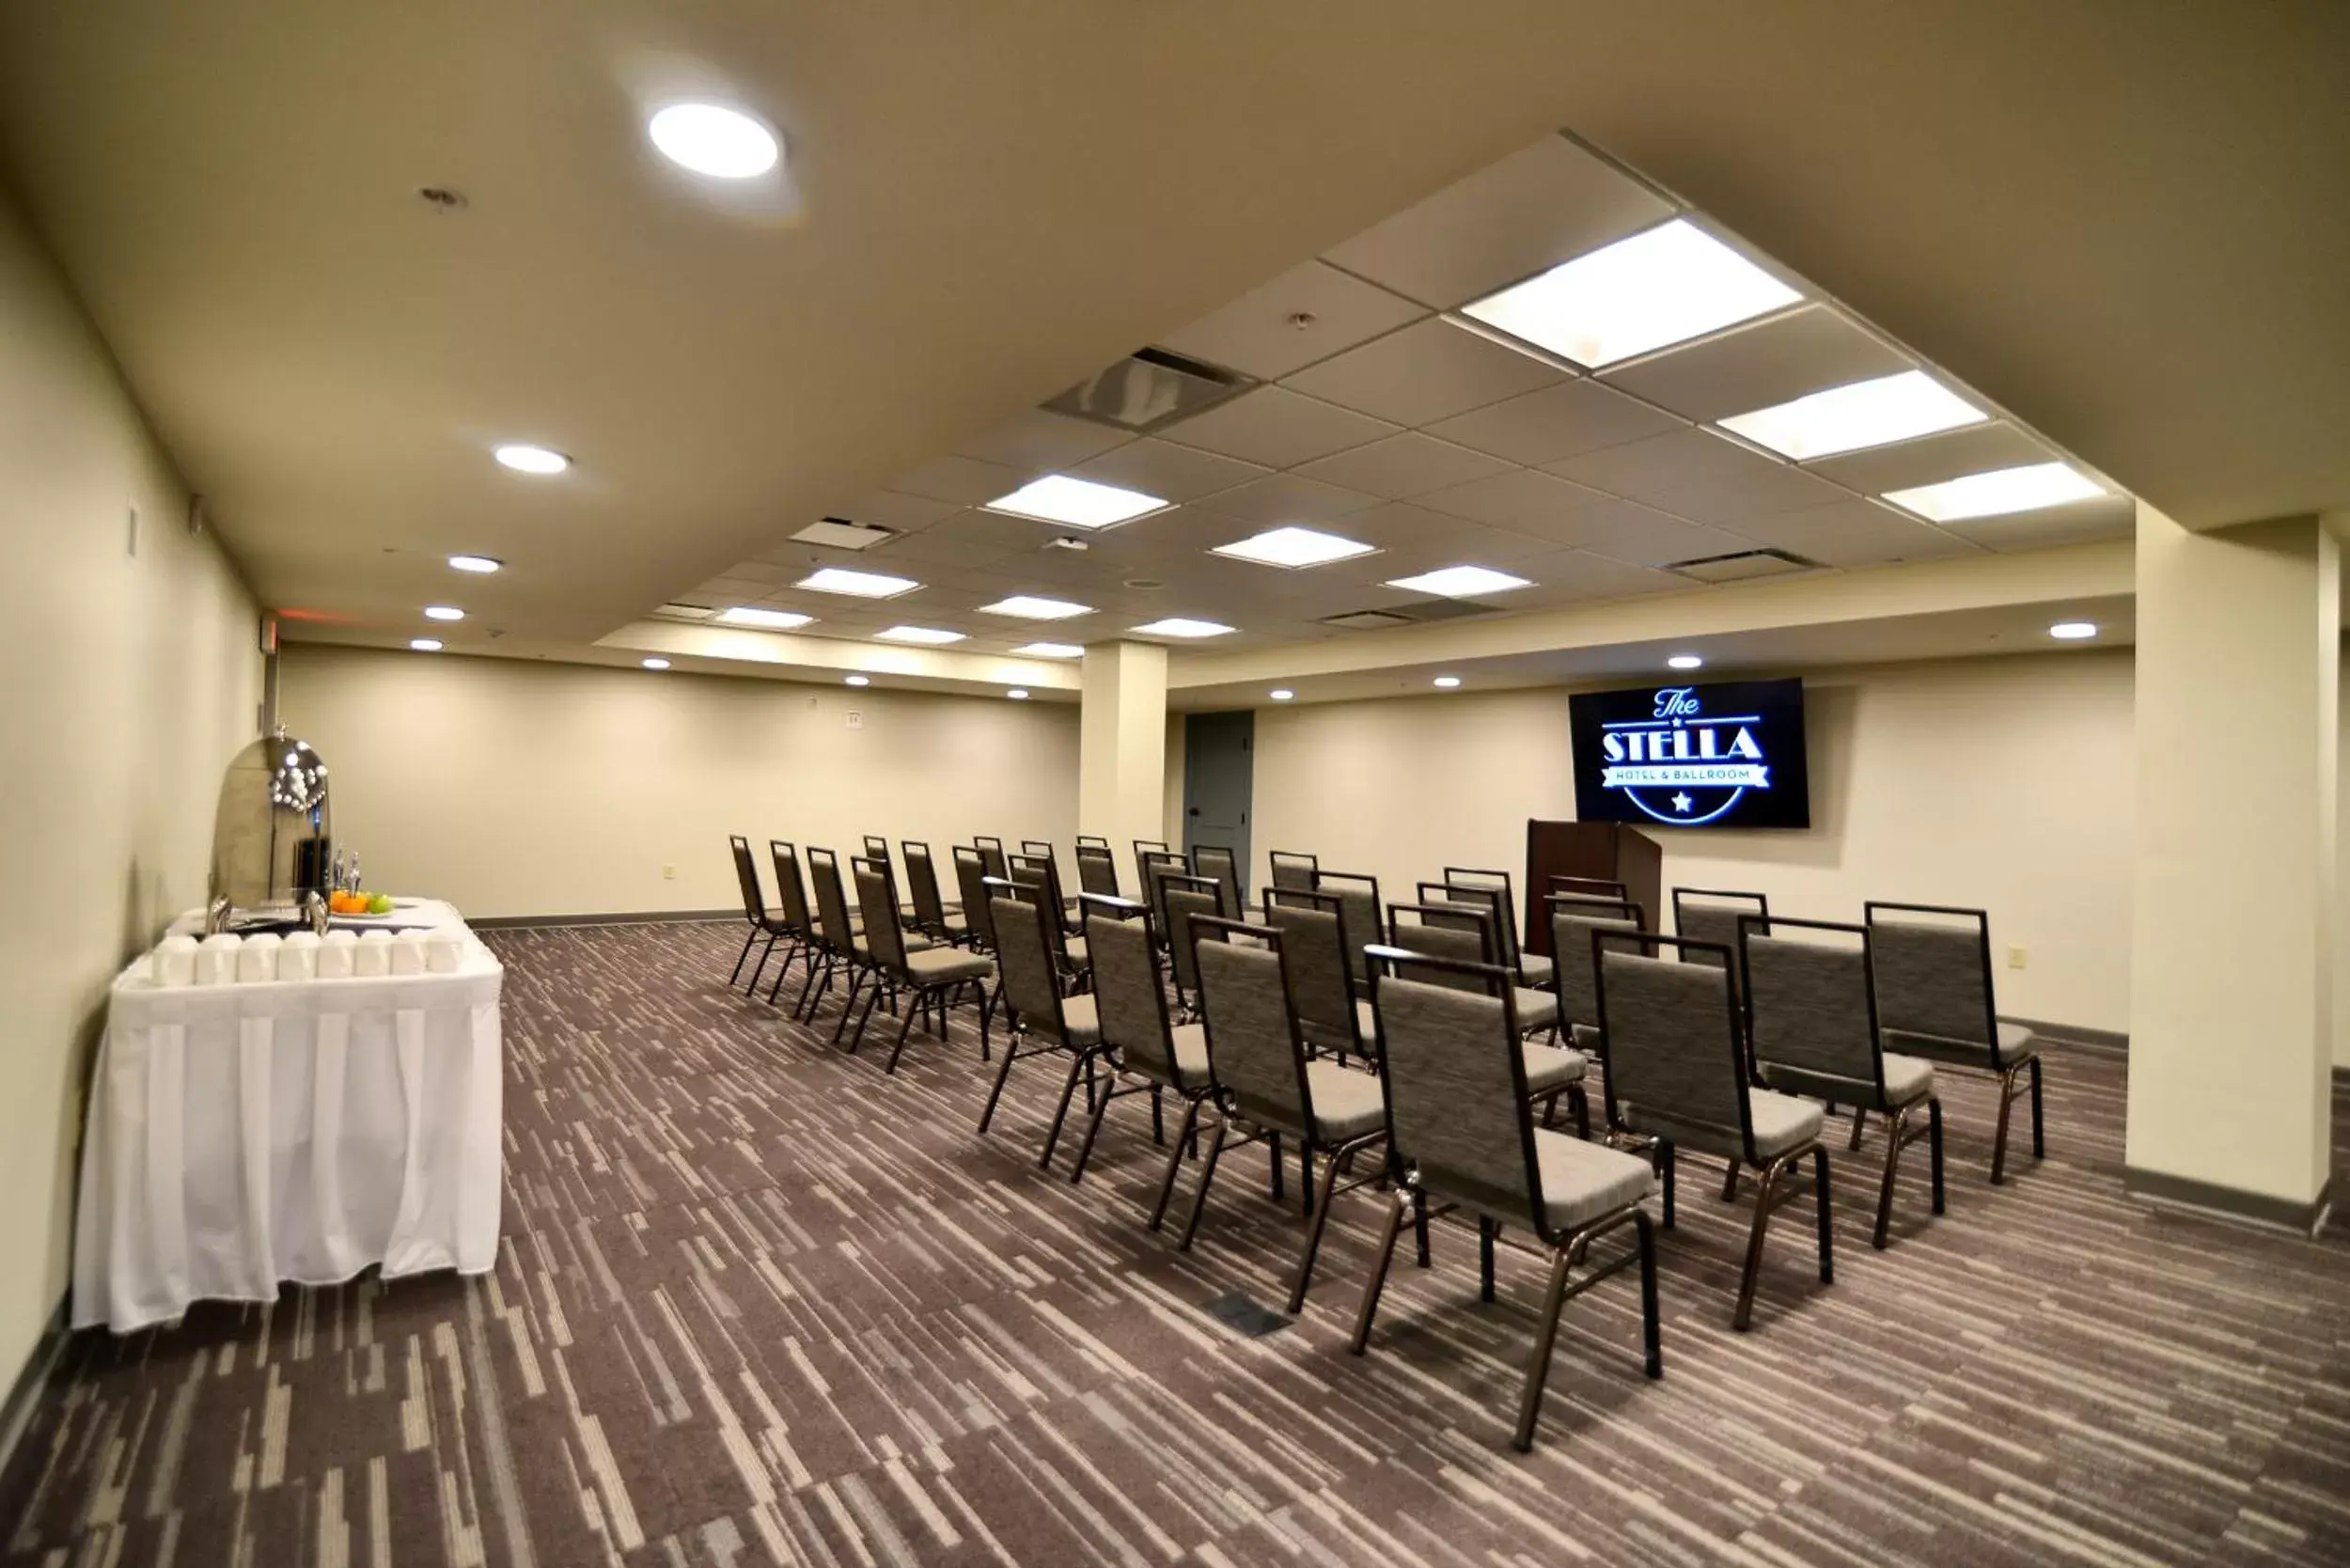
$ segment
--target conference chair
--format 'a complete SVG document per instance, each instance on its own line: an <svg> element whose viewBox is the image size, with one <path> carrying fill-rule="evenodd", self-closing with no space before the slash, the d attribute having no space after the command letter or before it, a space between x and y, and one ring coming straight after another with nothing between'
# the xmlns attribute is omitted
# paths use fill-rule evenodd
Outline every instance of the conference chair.
<svg viewBox="0 0 2350 1568"><path fill-rule="evenodd" d="M1178 1007L1187 1021L1198 1018L1198 983L1191 928L1194 921L1202 917L1222 917L1221 888L1211 879L1164 871L1158 880L1162 921L1159 930L1162 945L1168 955L1170 977L1174 984Z"/></svg>
<svg viewBox="0 0 2350 1568"><path fill-rule="evenodd" d="M991 836L974 836L973 845L979 853L988 876L1000 880L1010 880L1006 853L1001 839Z"/></svg>
<svg viewBox="0 0 2350 1568"><path fill-rule="evenodd" d="M1369 996L1369 974L1364 953L1369 947L1386 942L1387 936L1382 922L1382 902L1379 885L1374 875L1317 870L1313 889L1338 898L1351 980L1358 995Z"/></svg>
<svg viewBox="0 0 2350 1568"><path fill-rule="evenodd" d="M1071 1083L1084 1071L1101 1036L1094 996L1063 995L1048 933L1058 921L1042 906L1039 889L991 877L983 884L994 936L1007 1047L977 1129L984 1137L1014 1062L1039 1056L1066 1053L1072 1058ZM1060 1118L1056 1118L1044 1149L1046 1162L1058 1135Z"/></svg>
<svg viewBox="0 0 2350 1568"><path fill-rule="evenodd" d="M763 937L765 942L758 964L754 966L744 994L754 992L765 963L778 941L788 940L791 934L787 924L774 916L765 902L747 839L738 834L728 837L748 930L728 982L729 990L740 978L753 944Z"/></svg>
<svg viewBox="0 0 2350 1568"><path fill-rule="evenodd" d="M2002 1184L2013 1103L2024 1092L2023 1080L2029 1075L2034 1159L2045 1157L2040 1043L2029 1027L1998 1018L1986 911L1873 901L1865 904L1864 918L1870 933L1877 1018L1887 1047L1945 1066L1988 1072L1998 1080L1999 1101L1990 1181Z"/></svg>
<svg viewBox="0 0 2350 1568"><path fill-rule="evenodd" d="M1080 841L1073 850L1080 884L1080 894L1112 898L1120 898L1120 888L1114 855L1105 843Z"/></svg>
<svg viewBox="0 0 2350 1568"><path fill-rule="evenodd" d="M1109 842L1104 836L1080 834L1075 836L1075 843L1080 846L1096 847L1105 850L1110 848Z"/></svg>
<svg viewBox="0 0 2350 1568"><path fill-rule="evenodd" d="M1628 902L1631 896L1628 885L1619 880L1593 878L1562 874L1551 874L1547 880L1548 894L1569 893L1615 901Z"/></svg>
<svg viewBox="0 0 2350 1568"><path fill-rule="evenodd" d="M1732 1327L1748 1329L1769 1220L1777 1208L1799 1196L1799 1188L1783 1179L1809 1156L1817 1205L1819 1278L1833 1282L1829 1157L1819 1138L1825 1113L1817 1104L1751 1086L1729 978L1729 954L1716 953L1708 963L1692 957L1690 939L1603 930L1591 934L1599 980L1600 1027L1607 1046L1606 1086L1608 1125L1650 1143L1663 1184L1663 1224L1672 1230L1677 1154L1685 1149L1725 1159L1733 1182L1740 1161L1759 1169L1758 1193ZM1671 950L1680 962L1652 955Z"/></svg>
<svg viewBox="0 0 2350 1568"><path fill-rule="evenodd" d="M1268 855L1273 887L1286 890L1313 891L1318 870L1318 857L1310 854L1273 851Z"/></svg>
<svg viewBox="0 0 2350 1568"><path fill-rule="evenodd" d="M1277 1198L1280 1136L1297 1137L1309 1178L1316 1152L1325 1158L1319 1193L1307 1189L1312 1216L1286 1308L1292 1315L1302 1309L1328 1215L1335 1197L1385 1174L1381 1161L1341 1186L1338 1184L1357 1154L1386 1142L1386 1114L1377 1077L1310 1057L1288 1001L1282 933L1270 927L1202 915L1191 922L1217 1117L1180 1247L1192 1247L1217 1163L1236 1125L1245 1131L1233 1148L1262 1139L1268 1143Z"/></svg>
<svg viewBox="0 0 2350 1568"><path fill-rule="evenodd" d="M1716 949L1727 956L1733 997L1744 1001L1745 977L1738 962L1738 934L1744 921L1750 917L1762 919L1763 933L1769 933L1767 896L1760 893L1675 886L1670 893L1675 934L1701 945L1689 949L1689 962L1716 962Z"/></svg>
<svg viewBox="0 0 2350 1568"><path fill-rule="evenodd" d="M1541 988L1550 984L1553 959L1523 951L1519 934L1512 879L1507 870L1447 866L1442 874L1449 894L1457 897L1465 892L1482 892L1493 903L1506 958L1526 986Z"/></svg>
<svg viewBox="0 0 2350 1568"><path fill-rule="evenodd" d="M1170 854L1170 847L1164 841L1138 839L1133 841L1133 850L1138 876L1147 896L1150 876L1148 858L1152 854Z"/></svg>
<svg viewBox="0 0 2350 1568"><path fill-rule="evenodd" d="M1929 1137L1933 1212L1945 1212L1941 1110L1930 1061L1884 1051L1872 996L1871 936L1866 926L1748 916L1739 921L1740 969L1746 977L1747 1034L1757 1078L1770 1090L1855 1106L1851 1148L1857 1152L1869 1110L1888 1117L1886 1152L1873 1239L1875 1248L1886 1248L1900 1152L1907 1144ZM1910 1121L1921 1105L1928 1113L1922 1125Z"/></svg>
<svg viewBox="0 0 2350 1568"><path fill-rule="evenodd" d="M831 849L810 846L806 853L808 877L814 891L814 927L822 962L821 977L812 976L800 1003L804 1017L812 1021L824 996L829 993L836 980L845 976L849 987L831 1039L838 1044L859 999L870 967L870 957L861 940L861 923L851 915L837 856Z"/></svg>
<svg viewBox="0 0 2350 1568"><path fill-rule="evenodd" d="M1551 894L1545 900L1554 956L1553 984L1562 1040L1590 1057L1605 1060L1605 1041L1600 1031L1596 972L1591 933L1601 929L1637 932L1644 928L1639 907L1627 902L1604 902L1575 894Z"/></svg>
<svg viewBox="0 0 2350 1568"><path fill-rule="evenodd" d="M1262 893L1262 923L1283 932L1292 1005L1309 1050L1334 1053L1342 1066L1355 1057L1370 1057L1367 1045L1376 1031L1368 999L1355 996L1348 966L1340 901L1335 895L1277 886L1267 886Z"/></svg>
<svg viewBox="0 0 2350 1568"><path fill-rule="evenodd" d="M1645 1201L1656 1185L1655 1172L1636 1155L1536 1126L1513 1004L1515 976L1503 967L1412 959L1424 978L1408 980L1375 963L1373 987L1391 1167L1399 1172L1349 1347L1363 1355L1400 1231L1408 1216L1424 1229L1429 1218L1457 1210L1476 1215L1480 1238L1480 1297L1495 1299L1495 1247L1511 1231L1530 1233L1550 1265L1512 1442L1520 1452L1530 1450L1538 1422L1560 1312L1566 1301L1637 1262L1640 1272L1645 1374L1659 1379L1663 1370L1653 1235ZM1634 1227L1634 1246L1569 1283L1594 1244L1627 1225ZM1380 959L1403 962L1401 950L1383 948Z"/></svg>
<svg viewBox="0 0 2350 1568"><path fill-rule="evenodd" d="M1138 861L1143 886L1143 900L1150 908L1152 929L1164 947L1167 927L1163 880L1168 876L1189 877L1188 865L1180 856L1167 850L1146 850L1140 852Z"/></svg>
<svg viewBox="0 0 2350 1568"><path fill-rule="evenodd" d="M1010 880L1017 886L1032 890L1049 916L1048 941L1064 990L1080 991L1088 985L1089 965L1082 938L1070 937L1057 870L1052 860L1023 853L1008 856Z"/></svg>
<svg viewBox="0 0 2350 1568"><path fill-rule="evenodd" d="M1378 949L1394 975L1441 985L1464 985L1482 990L1483 980L1465 981L1462 973L1482 967L1512 973L1511 1017L1524 1034L1554 1029L1558 1015L1556 996L1523 985L1514 980L1514 972L1501 962L1485 913L1458 906L1398 903L1389 907L1390 946ZM1581 1050L1522 1039L1522 1068L1534 1099L1543 1105L1543 1124L1554 1121L1556 1102L1564 1095L1580 1135L1589 1137L1589 1104L1583 1084L1590 1063ZM1421 965L1421 958L1443 961L1435 965Z"/></svg>
<svg viewBox="0 0 2350 1568"><path fill-rule="evenodd" d="M986 886L987 878L979 852L973 846L950 845L961 905L960 913L964 928L960 943L977 952L993 955L996 948L992 914L992 900ZM998 978L982 1007L982 1060L987 1059L987 1024L999 1005L1001 991L1000 965Z"/></svg>
<svg viewBox="0 0 2350 1568"><path fill-rule="evenodd" d="M932 854L926 842L907 839L901 844L912 910L911 920L915 930L936 940L962 946L969 929L964 915L948 911L944 904Z"/></svg>
<svg viewBox="0 0 2350 1568"><path fill-rule="evenodd" d="M1100 1033L1094 1048L1110 1068L1111 1081L1095 1102L1070 1174L1072 1185L1081 1181L1111 1099L1148 1090L1152 1095L1153 1138L1164 1142L1163 1095L1171 1091L1185 1104L1152 1212L1150 1230L1159 1229L1173 1189L1184 1148L1191 1142L1200 1105L1214 1090L1203 1026L1172 1023L1147 922L1147 909L1136 902L1086 895L1088 949L1094 955L1096 1012Z"/></svg>
<svg viewBox="0 0 2350 1568"><path fill-rule="evenodd" d="M861 1043L876 1002L885 992L894 1011L902 1004L901 1025L884 1070L893 1075L916 1017L935 1012L935 1034L944 1044L951 1042L948 1009L968 989L982 1011L982 1034L986 1028L984 1002L994 965L986 957L948 946L911 945L901 924L896 886L887 861L862 856L853 863L864 921L862 947L873 979L848 1049L853 1055Z"/></svg>
<svg viewBox="0 0 2350 1568"><path fill-rule="evenodd" d="M794 846L790 841L770 839L770 853L785 925L790 931L791 948L771 984L767 1000L772 1004L776 1002L794 957L807 964L813 941L813 917Z"/></svg>
<svg viewBox="0 0 2350 1568"><path fill-rule="evenodd" d="M1195 876L1210 879L1218 886L1220 894L1219 916L1228 918L1240 918L1246 914L1246 899L1234 855L1228 846L1198 843L1191 849L1191 873Z"/></svg>

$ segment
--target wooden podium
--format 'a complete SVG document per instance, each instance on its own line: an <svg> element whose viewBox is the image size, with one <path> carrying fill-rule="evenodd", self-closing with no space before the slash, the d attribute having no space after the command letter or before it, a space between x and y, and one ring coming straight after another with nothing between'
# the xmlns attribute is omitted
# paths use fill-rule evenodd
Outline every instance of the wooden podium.
<svg viewBox="0 0 2350 1568"><path fill-rule="evenodd" d="M1545 903L1553 875L1583 877L1624 883L1631 900L1639 905L1647 930L1661 929L1661 845L1642 833L1622 823L1529 820L1523 905L1526 930L1522 943L1525 950L1550 956L1550 934Z"/></svg>

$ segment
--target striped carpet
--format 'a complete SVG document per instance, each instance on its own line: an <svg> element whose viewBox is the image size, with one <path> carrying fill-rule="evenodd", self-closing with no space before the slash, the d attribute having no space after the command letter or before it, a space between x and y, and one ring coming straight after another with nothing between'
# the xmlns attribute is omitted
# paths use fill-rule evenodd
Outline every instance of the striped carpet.
<svg viewBox="0 0 2350 1568"><path fill-rule="evenodd" d="M1265 1338L1242 1339L1201 1309L1235 1290L1278 1305L1303 1222L1267 1200L1261 1151L1228 1159L1193 1255L1142 1228L1157 1162L1144 1100L1120 1101L1081 1187L1033 1167L1058 1070L1023 1063L989 1137L972 1132L986 1086L967 1027L948 1046L918 1035L895 1079L722 987L735 939L726 927L681 925L501 933L509 1060L505 1247L496 1274L287 1293L272 1308L200 1307L176 1330L71 1341L0 1469L0 1562L86 1565L734 1564L1476 1565L1599 1562L1879 1564L2350 1562L2350 1241L2302 1242L2155 1215L2121 1197L2122 1059L2082 1047L2049 1064L2050 1157L1999 1190L1987 1186L1989 1085L1947 1074L1950 1213L1927 1222L1921 1144L1910 1152L1890 1252L1867 1246L1877 1150L1838 1158L1837 1283L1816 1280L1808 1213L1790 1209L1775 1231L1751 1335L1728 1330L1747 1215L1688 1160L1678 1230L1661 1236L1666 1379L1639 1376L1637 1288L1626 1275L1569 1305L1536 1451L1506 1446L1541 1268L1505 1251L1500 1302L1477 1303L1474 1234L1439 1227L1433 1271L1398 1267L1367 1359L1343 1352L1380 1207L1369 1191L1340 1200L1307 1314Z"/></svg>

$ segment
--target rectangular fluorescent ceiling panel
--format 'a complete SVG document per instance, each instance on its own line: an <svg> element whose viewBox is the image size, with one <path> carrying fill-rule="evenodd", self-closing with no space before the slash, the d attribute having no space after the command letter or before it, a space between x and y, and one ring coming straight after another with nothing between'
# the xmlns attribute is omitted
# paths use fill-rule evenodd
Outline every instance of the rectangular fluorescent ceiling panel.
<svg viewBox="0 0 2350 1568"><path fill-rule="evenodd" d="M1015 595L979 608L983 613L1043 620L1068 619L1092 613L1092 607L1070 602L1034 596Z"/></svg>
<svg viewBox="0 0 2350 1568"><path fill-rule="evenodd" d="M824 567L803 579L795 586L808 590L865 598L889 598L904 593L921 586L914 580L891 575L835 567Z"/></svg>
<svg viewBox="0 0 2350 1568"><path fill-rule="evenodd" d="M1910 439L1984 421L1987 416L1922 371L1911 370L1818 392L1785 403L1719 420L1723 428L1791 460L1803 462Z"/></svg>
<svg viewBox="0 0 2350 1568"><path fill-rule="evenodd" d="M1530 580L1480 566L1465 565L1445 568L1417 576L1386 582L1386 587L1448 598L1466 598L1530 586Z"/></svg>
<svg viewBox="0 0 2350 1568"><path fill-rule="evenodd" d="M1676 219L1552 268L1540 275L1463 307L1463 314L1506 334L1594 369L1724 328L1795 303L1803 296L1685 219Z"/></svg>
<svg viewBox="0 0 2350 1568"><path fill-rule="evenodd" d="M1116 525L1166 508L1167 501L1139 492L1061 475L1049 475L986 504L985 510L1082 528L1097 528Z"/></svg>
<svg viewBox="0 0 2350 1568"><path fill-rule="evenodd" d="M1216 555L1286 568L1307 568L1373 553L1374 546L1304 527L1281 526L1212 550Z"/></svg>
<svg viewBox="0 0 2350 1568"><path fill-rule="evenodd" d="M1133 628L1135 634L1183 638L1201 638L1230 634L1235 628L1209 620L1182 618L1168 618Z"/></svg>
<svg viewBox="0 0 2350 1568"><path fill-rule="evenodd" d="M791 536L793 541L850 550L862 550L894 537L892 530L839 518L826 517L799 530Z"/></svg>
<svg viewBox="0 0 2350 1568"><path fill-rule="evenodd" d="M715 619L725 624L774 630L791 630L810 624L814 618L804 614L748 606L734 606L722 611Z"/></svg>
<svg viewBox="0 0 2350 1568"><path fill-rule="evenodd" d="M1935 484L1886 493L1882 498L1933 522L1945 523L2026 511L2092 498L2107 493L2064 462L2052 462L1980 473Z"/></svg>
<svg viewBox="0 0 2350 1568"><path fill-rule="evenodd" d="M941 645L964 640L965 634L950 630L905 625L896 625L875 634L878 639L910 644Z"/></svg>
<svg viewBox="0 0 2350 1568"><path fill-rule="evenodd" d="M1080 645L1041 641L1027 644L1014 650L1016 655L1043 658L1071 659L1081 657L1086 650Z"/></svg>

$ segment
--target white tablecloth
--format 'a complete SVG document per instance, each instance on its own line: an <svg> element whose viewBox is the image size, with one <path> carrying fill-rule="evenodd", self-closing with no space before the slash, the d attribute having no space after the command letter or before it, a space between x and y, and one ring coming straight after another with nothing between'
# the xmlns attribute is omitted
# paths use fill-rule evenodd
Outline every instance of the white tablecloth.
<svg viewBox="0 0 2350 1568"><path fill-rule="evenodd" d="M445 1269L482 1273L495 1264L501 1211L501 964L469 931L456 973L162 989L150 983L144 957L114 981L83 1149L72 1309L75 1327L104 1324L119 1333L177 1319L196 1299L274 1300L280 1281L335 1284L378 1263L386 1277ZM448 904L402 907L395 923L464 927Z"/></svg>

